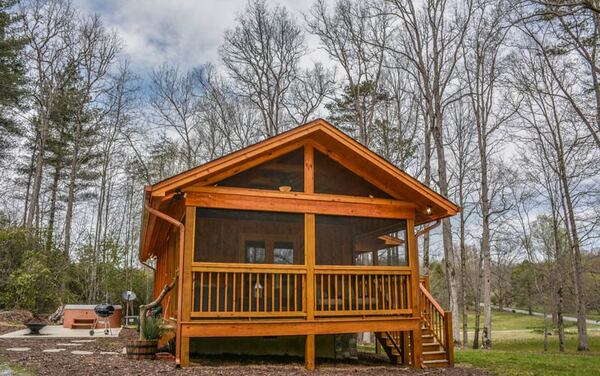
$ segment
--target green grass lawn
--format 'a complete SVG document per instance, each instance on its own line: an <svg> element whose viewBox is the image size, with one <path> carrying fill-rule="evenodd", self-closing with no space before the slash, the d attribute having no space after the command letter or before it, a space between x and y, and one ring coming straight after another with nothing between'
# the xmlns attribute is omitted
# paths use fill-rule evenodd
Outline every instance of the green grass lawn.
<svg viewBox="0 0 600 376"><path fill-rule="evenodd" d="M492 331L511 330L523 330L527 329L540 331L543 334L544 322L543 317L537 316L531 316L527 315L495 310L492 313ZM474 312L469 312L468 319L468 330L474 330L475 314ZM576 323L565 321L565 328L568 329L576 327ZM480 329L483 324L483 312L482 314L480 324ZM552 326L552 322L550 318L548 318L548 322L549 326Z"/></svg>
<svg viewBox="0 0 600 376"><path fill-rule="evenodd" d="M575 327L575 323L565 323L567 333L573 333L566 336L566 352L561 354L558 350L558 335L549 336L549 352L543 352L543 318L506 312L493 311L493 350L456 350L456 363L465 366L471 366L484 369L498 376L568 375L585 376L600 375L600 333L597 326L589 326L589 344L591 351L584 353L577 352L577 339ZM473 319L471 318L469 328L473 328Z"/></svg>

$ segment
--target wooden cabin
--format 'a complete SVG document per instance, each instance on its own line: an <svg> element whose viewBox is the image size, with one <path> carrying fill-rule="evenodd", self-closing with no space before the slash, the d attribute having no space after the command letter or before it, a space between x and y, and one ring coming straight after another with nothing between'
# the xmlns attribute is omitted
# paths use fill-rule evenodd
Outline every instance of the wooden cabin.
<svg viewBox="0 0 600 376"><path fill-rule="evenodd" d="M145 201L139 258L144 262L155 258L155 297L171 281L177 278L177 285L162 301L162 313L176 331L176 362L182 366L189 365L190 354L219 352L302 355L308 369L315 369L315 356L338 356L337 351L347 345L356 347L356 333L372 332L392 362L416 367L453 366L453 344L450 314L444 311L429 293L427 279L420 276L417 237L430 229L430 223L457 214L458 207L323 120L316 120L187 171L145 188Z"/></svg>

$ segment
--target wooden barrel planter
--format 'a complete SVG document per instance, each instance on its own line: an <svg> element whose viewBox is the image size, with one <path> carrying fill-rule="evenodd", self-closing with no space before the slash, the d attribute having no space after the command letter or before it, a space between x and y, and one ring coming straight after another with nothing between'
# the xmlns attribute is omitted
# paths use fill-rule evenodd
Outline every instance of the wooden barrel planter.
<svg viewBox="0 0 600 376"><path fill-rule="evenodd" d="M158 340L129 340L126 345L126 349L127 357L131 359L154 359L155 355L157 352Z"/></svg>

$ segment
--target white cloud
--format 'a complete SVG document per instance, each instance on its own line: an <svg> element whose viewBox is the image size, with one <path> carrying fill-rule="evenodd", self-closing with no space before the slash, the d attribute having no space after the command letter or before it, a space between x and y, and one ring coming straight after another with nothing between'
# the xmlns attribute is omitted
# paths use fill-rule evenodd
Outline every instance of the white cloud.
<svg viewBox="0 0 600 376"><path fill-rule="evenodd" d="M208 62L218 63L218 48L221 43L224 31L234 25L236 15L242 12L247 4L247 0L74 0L74 5L86 13L97 13L101 16L106 26L117 30L124 43L124 56L129 59L137 71L143 73L164 62L175 62L185 69ZM301 25L304 21L301 12L306 12L313 1L296 1L272 2L272 4L283 4ZM315 38L307 38L310 44L309 50L315 51Z"/></svg>

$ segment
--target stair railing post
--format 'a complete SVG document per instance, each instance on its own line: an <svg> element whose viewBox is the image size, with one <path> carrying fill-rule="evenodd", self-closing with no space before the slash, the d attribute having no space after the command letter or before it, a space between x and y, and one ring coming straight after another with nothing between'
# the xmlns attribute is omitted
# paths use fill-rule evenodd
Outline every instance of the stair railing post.
<svg viewBox="0 0 600 376"><path fill-rule="evenodd" d="M449 310L444 313L445 340L446 344L446 355L450 366L453 367L454 365L454 344L452 328L452 314Z"/></svg>

